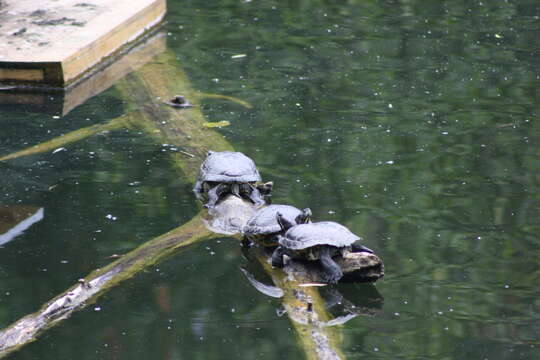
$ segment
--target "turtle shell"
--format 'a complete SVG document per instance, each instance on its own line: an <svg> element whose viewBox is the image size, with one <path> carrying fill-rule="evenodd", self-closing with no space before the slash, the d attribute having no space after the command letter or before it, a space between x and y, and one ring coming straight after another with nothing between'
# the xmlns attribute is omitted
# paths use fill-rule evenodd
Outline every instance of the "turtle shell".
<svg viewBox="0 0 540 360"><path fill-rule="evenodd" d="M274 204L263 208L256 213L247 223L244 229L244 233L255 234L267 234L276 233L281 231L281 227L278 223L277 218L277 212L281 213L289 222L296 223L296 217L303 214L303 212L294 206L286 205L280 205Z"/></svg>
<svg viewBox="0 0 540 360"><path fill-rule="evenodd" d="M200 171L200 180L208 182L223 182L227 183L234 182L251 182L262 181L254 161L242 153L238 152L231 152L227 151L223 152L214 152L210 151L204 162L202 163Z"/></svg>
<svg viewBox="0 0 540 360"><path fill-rule="evenodd" d="M340 248L349 246L361 238L354 234L344 226L334 222L326 221L328 222L320 222L296 225L291 228L280 238L279 243L286 248L292 250L301 250L316 246L329 245Z"/></svg>

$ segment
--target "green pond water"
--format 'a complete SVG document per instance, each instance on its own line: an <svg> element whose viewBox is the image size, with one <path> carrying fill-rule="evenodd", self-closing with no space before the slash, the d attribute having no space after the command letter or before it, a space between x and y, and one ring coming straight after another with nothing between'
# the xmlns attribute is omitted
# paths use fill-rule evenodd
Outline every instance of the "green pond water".
<svg viewBox="0 0 540 360"><path fill-rule="evenodd" d="M339 221L361 236L384 261L387 275L372 288L365 285L343 284L320 290L329 299L339 292L347 302L370 309L371 315L359 315L341 326L343 353L349 359L540 359L540 100L540 4L536 1L306 1L170 1L166 24L167 42L196 90L238 97L253 104L253 110L219 99L204 101L201 109L208 121L229 121L231 125L217 130L237 149L254 158L264 179L275 181L273 202L312 208L315 219ZM199 210L187 179L178 178L168 157L168 149L138 131L119 130L93 136L57 151L0 163L0 204L43 207L44 218L0 248L0 329L33 311L95 269L111 262L110 255L123 253L191 219ZM303 357L288 316L282 316L281 301L258 292L240 271L245 268L270 285L263 272L244 258L237 240L225 237L193 245L112 290L8 359L299 359ZM64 117L28 108L0 107L0 156L83 127L106 122L127 112L119 92L113 87L80 105ZM328 311L343 313L338 304Z"/></svg>

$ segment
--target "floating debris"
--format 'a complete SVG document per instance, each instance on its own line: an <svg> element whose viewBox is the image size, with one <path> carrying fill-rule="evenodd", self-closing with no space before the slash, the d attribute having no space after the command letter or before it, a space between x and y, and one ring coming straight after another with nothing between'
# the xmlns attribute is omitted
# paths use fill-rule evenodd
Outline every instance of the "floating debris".
<svg viewBox="0 0 540 360"><path fill-rule="evenodd" d="M188 108L194 106L182 95L175 95L173 98L168 101L164 102L167 104L173 107L180 108Z"/></svg>
<svg viewBox="0 0 540 360"><path fill-rule="evenodd" d="M234 59L243 58L247 56L246 54L237 54L232 56L231 55L231 59Z"/></svg>
<svg viewBox="0 0 540 360"><path fill-rule="evenodd" d="M313 282L311 283L303 283L297 285L300 287L323 287L328 285L324 283Z"/></svg>
<svg viewBox="0 0 540 360"><path fill-rule="evenodd" d="M225 120L217 122L205 122L202 124L204 127L211 128L221 127L225 127L230 125L230 122Z"/></svg>
<svg viewBox="0 0 540 360"><path fill-rule="evenodd" d="M66 151L68 150L64 147L61 147L56 149L51 153L54 154L55 154L61 151Z"/></svg>

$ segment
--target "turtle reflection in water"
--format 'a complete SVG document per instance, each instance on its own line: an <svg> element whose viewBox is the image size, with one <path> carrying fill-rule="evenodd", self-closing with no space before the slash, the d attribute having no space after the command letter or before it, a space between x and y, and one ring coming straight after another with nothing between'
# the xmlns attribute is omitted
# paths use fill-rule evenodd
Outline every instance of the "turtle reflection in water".
<svg viewBox="0 0 540 360"><path fill-rule="evenodd" d="M267 183L257 187L257 182L261 182L261 178L253 160L239 152L217 152L209 151L205 160L201 165L199 177L193 190L196 196L202 201L208 201L204 206L209 209L213 209L220 198L229 193L239 197L248 199L259 207L266 203L260 190L263 190L264 195L268 195L271 191L272 187L272 183Z"/></svg>
<svg viewBox="0 0 540 360"><path fill-rule="evenodd" d="M278 221L287 229L284 235L278 235L279 246L275 250L272 255L272 265L280 268L284 266L283 255L286 255L294 259L309 260L319 260L324 270L325 280L329 283L337 283L343 275L341 268L334 261L332 257L338 255L342 256L348 252L365 252L374 253L371 249L357 243L361 239L350 231L345 227L337 223L331 221L296 225L289 222L282 215L278 213Z"/></svg>
<svg viewBox="0 0 540 360"><path fill-rule="evenodd" d="M284 232L285 225L279 222L278 212L284 220L289 224L297 225L311 222L312 211L308 208L301 210L293 206L273 204L259 210L253 217L248 220L247 224L243 227L242 232L244 236L248 241L257 241L266 246L278 246L278 240L276 235Z"/></svg>

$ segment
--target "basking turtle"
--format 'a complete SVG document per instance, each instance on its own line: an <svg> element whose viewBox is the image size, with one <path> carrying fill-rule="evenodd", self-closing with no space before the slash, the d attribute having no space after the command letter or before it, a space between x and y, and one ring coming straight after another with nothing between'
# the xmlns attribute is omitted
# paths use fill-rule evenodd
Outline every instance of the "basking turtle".
<svg viewBox="0 0 540 360"><path fill-rule="evenodd" d="M250 200L257 205L261 205L265 203L263 197L256 184L261 178L253 160L239 152L228 152L230 151L219 152L209 151L205 160L201 165L199 177L193 190L195 194L201 201L208 200L204 207L212 209L223 194L231 193L239 197L244 197Z"/></svg>
<svg viewBox="0 0 540 360"><path fill-rule="evenodd" d="M326 281L329 283L337 283L343 275L341 268L333 261L332 256L339 255L343 256L344 253L351 251L361 251L373 253L373 251L362 245L354 243L362 239L354 234L345 227L335 222L322 222L303 224L293 226L287 219L278 214L279 221L288 229L283 236L278 234L279 245L272 255L272 265L276 267L284 267L283 255L287 255L291 258L309 260L319 260L326 274Z"/></svg>
<svg viewBox="0 0 540 360"><path fill-rule="evenodd" d="M268 240L262 243L268 246L274 246L278 245L277 238L274 236L283 231L285 226L282 222L286 222L286 226L301 224L311 222L312 211L308 208L301 210L293 206L287 205L280 205L274 204L263 208L256 212L254 216L250 218L242 230L243 234L247 239L252 241L257 240ZM281 214L281 218L278 217L278 213ZM279 222L281 219L282 223Z"/></svg>

